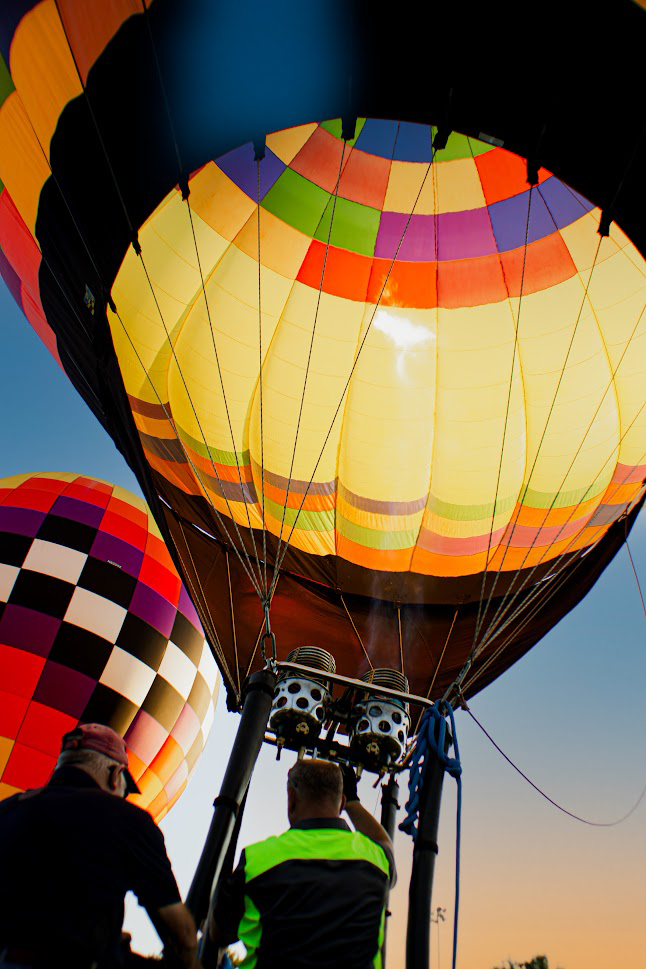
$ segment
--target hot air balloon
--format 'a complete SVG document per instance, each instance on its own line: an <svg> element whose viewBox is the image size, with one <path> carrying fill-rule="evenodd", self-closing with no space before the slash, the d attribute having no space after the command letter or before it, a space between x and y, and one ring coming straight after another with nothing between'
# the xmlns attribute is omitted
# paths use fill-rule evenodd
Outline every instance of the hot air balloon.
<svg viewBox="0 0 646 969"><path fill-rule="evenodd" d="M277 12L254 5L243 14L224 4L128 1L106 11L61 0L13 7L5 19L5 98L0 107L0 236L6 277L29 318L134 469L198 609L235 708L248 675L312 642L329 650L340 676L374 678L386 668L421 699L474 694L510 666L586 594L623 542L643 502L646 466L644 270L646 203L641 178L645 150L626 91L637 84L645 25L637 5L622 5L613 15L552 4L504 50L505 85L489 65L489 21L462 9L435 11L431 44L414 6L401 5L386 27L363 5L285 5ZM527 67L554 51L568 52L553 80ZM587 59L601 37L606 70L597 78ZM463 65L487 62L472 82ZM604 151L590 140L603 127Z"/></svg>
<svg viewBox="0 0 646 969"><path fill-rule="evenodd" d="M171 13L172 6L125 4L111 17L65 4L36 3L12 27L6 95L0 110L1 243L11 287L73 381L125 451L190 586L235 705L246 673L259 667L268 602L279 659L304 642L332 643L339 673L356 676L381 667L398 668L418 695L442 696L468 663L464 692L472 695L519 657L586 593L619 545L643 495L646 459L643 377L643 256L615 223L599 237L600 210L567 181L509 151L494 136L453 133L445 126L361 117L348 132L342 120L314 120L268 134L258 161L250 142L208 155L189 105L184 46L201 13ZM184 74L163 68L175 15ZM125 62L155 75L130 99ZM213 137L209 149L241 136L234 122ZM158 108L142 130L136 119L147 103ZM130 150L133 131L148 153Z"/></svg>
<svg viewBox="0 0 646 969"><path fill-rule="evenodd" d="M160 821L179 798L202 752L212 724L219 677L196 614L145 503L121 488L70 473L39 473L0 480L0 798L45 783L55 765L62 735L81 722L106 722L126 738L131 770L142 792L132 797Z"/></svg>

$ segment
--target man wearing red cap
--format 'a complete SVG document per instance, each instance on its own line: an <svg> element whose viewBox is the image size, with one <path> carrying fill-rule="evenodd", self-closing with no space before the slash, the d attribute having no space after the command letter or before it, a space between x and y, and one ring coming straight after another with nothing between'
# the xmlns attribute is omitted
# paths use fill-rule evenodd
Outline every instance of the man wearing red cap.
<svg viewBox="0 0 646 969"><path fill-rule="evenodd" d="M122 964L121 932L125 893L133 891L147 911L164 943L164 965L186 969L197 965L197 934L192 917L181 901L161 833L148 813L125 800L129 792L139 791L129 772L125 741L108 726L85 723L63 737L61 754L54 772L46 787L21 793L0 803L0 966L25 966L34 967L63 965L68 969L112 969Z"/></svg>

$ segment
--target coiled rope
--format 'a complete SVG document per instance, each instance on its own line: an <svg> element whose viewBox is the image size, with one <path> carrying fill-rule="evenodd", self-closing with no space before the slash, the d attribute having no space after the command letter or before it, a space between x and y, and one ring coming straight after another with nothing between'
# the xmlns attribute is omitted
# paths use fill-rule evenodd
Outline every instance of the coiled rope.
<svg viewBox="0 0 646 969"><path fill-rule="evenodd" d="M457 786L455 886L455 903L454 908L452 969L456 969L460 886L460 854L461 832L462 788L461 778L462 770L453 709L447 700L427 709L421 721L410 765L409 788L409 796L406 805L407 816L399 826L400 830L410 835L415 843L418 835L420 798L428 765L435 758L447 773L456 779ZM455 757L448 757L447 748L452 742L455 752ZM447 745L447 715L450 721L451 731Z"/></svg>

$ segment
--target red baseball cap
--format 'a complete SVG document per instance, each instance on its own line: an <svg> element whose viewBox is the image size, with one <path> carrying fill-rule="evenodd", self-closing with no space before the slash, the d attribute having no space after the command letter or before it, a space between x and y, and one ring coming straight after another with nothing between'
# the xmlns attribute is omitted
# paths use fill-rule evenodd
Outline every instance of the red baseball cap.
<svg viewBox="0 0 646 969"><path fill-rule="evenodd" d="M127 793L140 793L140 790L129 771L127 749L124 739L111 728L105 725L96 723L80 724L72 731L65 734L62 739L61 751L83 749L97 752L124 766L124 776L126 781Z"/></svg>

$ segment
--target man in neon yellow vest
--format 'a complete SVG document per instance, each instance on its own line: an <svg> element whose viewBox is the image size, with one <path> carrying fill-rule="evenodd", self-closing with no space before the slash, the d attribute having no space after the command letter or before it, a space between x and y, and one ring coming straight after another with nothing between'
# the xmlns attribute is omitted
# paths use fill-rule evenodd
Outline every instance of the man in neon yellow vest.
<svg viewBox="0 0 646 969"><path fill-rule="evenodd" d="M395 876L392 842L384 828L359 802L354 771L322 760L300 760L288 773L287 796L289 831L245 848L235 871L222 888L208 927L213 941L218 947L240 939L248 950L242 965L245 969L380 969L386 900ZM352 823L354 830L339 816L344 810Z"/></svg>

